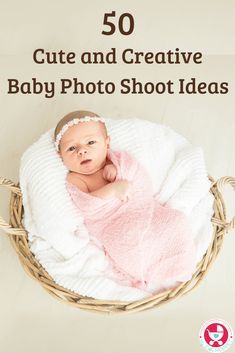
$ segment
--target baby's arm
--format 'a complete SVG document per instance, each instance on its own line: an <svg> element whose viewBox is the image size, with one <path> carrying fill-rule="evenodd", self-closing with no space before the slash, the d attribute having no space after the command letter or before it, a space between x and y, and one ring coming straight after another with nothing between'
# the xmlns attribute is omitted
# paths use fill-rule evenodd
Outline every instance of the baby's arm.
<svg viewBox="0 0 235 353"><path fill-rule="evenodd" d="M131 190L130 189L131 183L130 183L126 180L118 180L104 186L99 189L95 191L90 193L91 194L98 197L105 199L109 199L110 198L115 197L121 200L122 201L128 201L129 198L131 194Z"/></svg>
<svg viewBox="0 0 235 353"><path fill-rule="evenodd" d="M92 195L105 199L108 199L116 196L116 190L114 185L113 184L115 183L110 183L92 192L89 192L89 190L85 181L82 180L79 176L74 173L69 173L67 176L67 181L78 187L78 189L82 191L82 192L89 193Z"/></svg>
<svg viewBox="0 0 235 353"><path fill-rule="evenodd" d="M92 192L89 193L92 195L103 199L107 199L111 198L116 197L116 191L114 185L114 183L110 183Z"/></svg>
<svg viewBox="0 0 235 353"><path fill-rule="evenodd" d="M67 180L76 186L82 191L86 193L89 193L94 196L104 199L109 199L115 197L116 197L123 201L127 201L129 196L130 196L130 184L128 181L124 180L118 180L108 184L92 192L89 192L87 185L84 181L77 176L68 175Z"/></svg>

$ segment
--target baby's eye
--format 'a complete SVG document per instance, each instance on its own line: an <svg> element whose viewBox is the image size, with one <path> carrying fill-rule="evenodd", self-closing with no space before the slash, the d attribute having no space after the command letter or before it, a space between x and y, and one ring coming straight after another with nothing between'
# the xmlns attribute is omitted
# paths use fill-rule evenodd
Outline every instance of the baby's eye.
<svg viewBox="0 0 235 353"><path fill-rule="evenodd" d="M75 148L76 147L72 146L67 150L69 151L73 151Z"/></svg>
<svg viewBox="0 0 235 353"><path fill-rule="evenodd" d="M91 140L93 141L89 141L88 144L90 144L90 145L95 143L95 141Z"/></svg>

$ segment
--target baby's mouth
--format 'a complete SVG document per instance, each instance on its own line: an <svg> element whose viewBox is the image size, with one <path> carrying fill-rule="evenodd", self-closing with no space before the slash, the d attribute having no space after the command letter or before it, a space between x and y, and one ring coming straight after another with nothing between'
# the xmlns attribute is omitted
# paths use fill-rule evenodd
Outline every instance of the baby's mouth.
<svg viewBox="0 0 235 353"><path fill-rule="evenodd" d="M81 161L80 165L81 164L85 164L91 161L91 159L88 159Z"/></svg>

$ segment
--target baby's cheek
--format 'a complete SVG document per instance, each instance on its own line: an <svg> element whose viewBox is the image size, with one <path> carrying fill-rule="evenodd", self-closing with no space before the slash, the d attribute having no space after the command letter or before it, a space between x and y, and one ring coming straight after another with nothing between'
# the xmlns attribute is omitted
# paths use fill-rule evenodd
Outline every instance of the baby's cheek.
<svg viewBox="0 0 235 353"><path fill-rule="evenodd" d="M72 170L76 169L77 165L76 161L72 160L74 159L68 158L64 158L63 162L66 167L71 170Z"/></svg>

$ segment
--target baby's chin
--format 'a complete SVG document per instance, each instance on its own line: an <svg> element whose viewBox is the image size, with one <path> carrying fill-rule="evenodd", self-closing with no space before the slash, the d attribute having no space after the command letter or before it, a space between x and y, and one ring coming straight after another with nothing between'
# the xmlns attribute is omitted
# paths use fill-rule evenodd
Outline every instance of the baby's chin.
<svg viewBox="0 0 235 353"><path fill-rule="evenodd" d="M94 167L91 165L86 165L85 167L85 164L83 168L82 168L71 170L70 171L77 173L81 175L91 175L97 172L104 167L102 165Z"/></svg>

